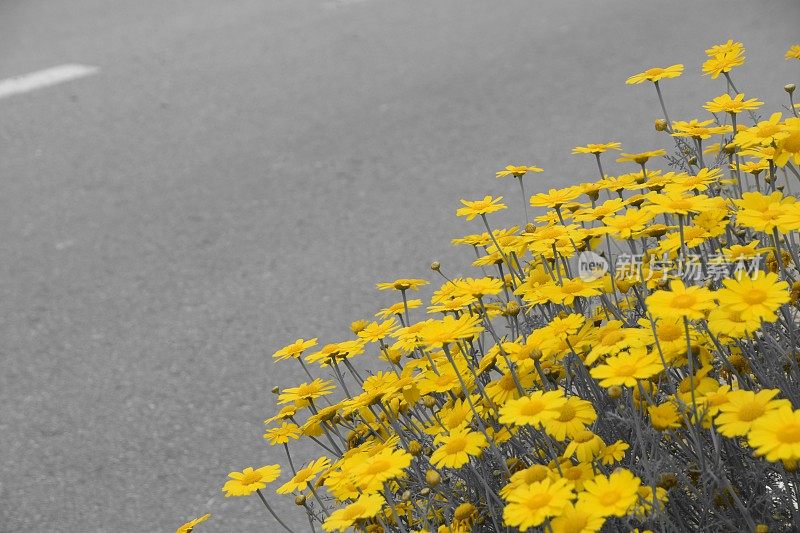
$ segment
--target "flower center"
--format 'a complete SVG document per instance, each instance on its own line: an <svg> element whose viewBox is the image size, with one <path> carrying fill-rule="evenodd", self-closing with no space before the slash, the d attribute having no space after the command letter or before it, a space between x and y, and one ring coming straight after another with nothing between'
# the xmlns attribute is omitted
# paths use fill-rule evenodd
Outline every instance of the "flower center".
<svg viewBox="0 0 800 533"><path fill-rule="evenodd" d="M751 402L741 406L739 410L738 416L739 420L749 422L754 420L763 415L765 411L764 407L761 403L757 402Z"/></svg>
<svg viewBox="0 0 800 533"><path fill-rule="evenodd" d="M345 509L344 515L346 519L350 520L359 518L361 516L367 511L366 505L358 503L353 503Z"/></svg>
<svg viewBox="0 0 800 533"><path fill-rule="evenodd" d="M244 475L239 482L244 485L248 485L260 482L261 478L261 475L255 471L244 473Z"/></svg>
<svg viewBox="0 0 800 533"><path fill-rule="evenodd" d="M601 345L606 346L612 346L625 339L626 337L625 333L619 330L615 330L605 334L601 340Z"/></svg>
<svg viewBox="0 0 800 533"><path fill-rule="evenodd" d="M384 459L377 459L372 461L365 470L366 473L371 474L375 474L383 472L390 468L391 464L388 460Z"/></svg>
<svg viewBox="0 0 800 533"><path fill-rule="evenodd" d="M752 289L748 292L742 295L745 302L751 305L759 304L765 301L767 297L766 291L759 289Z"/></svg>
<svg viewBox="0 0 800 533"><path fill-rule="evenodd" d="M768 124L763 126L758 127L758 135L763 138L771 137L771 136L780 131L780 126L771 124Z"/></svg>
<svg viewBox="0 0 800 533"><path fill-rule="evenodd" d="M683 337L684 333L680 328L675 325L670 324L664 325L658 328L658 336L660 340L667 341L674 341L679 339Z"/></svg>
<svg viewBox="0 0 800 533"><path fill-rule="evenodd" d="M552 495L548 493L540 493L531 496L528 501L528 506L532 509L538 509L547 505L552 500Z"/></svg>
<svg viewBox="0 0 800 533"><path fill-rule="evenodd" d="M526 403L522 405L520 409L520 413L524 416L531 416L539 414L543 410L545 406L542 401L536 400L526 402Z"/></svg>
<svg viewBox="0 0 800 533"><path fill-rule="evenodd" d="M778 440L783 443L792 444L800 443L800 423L793 421L784 426L781 430L777 435Z"/></svg>
<svg viewBox="0 0 800 533"><path fill-rule="evenodd" d="M618 491L608 491L603 493L599 498L600 503L604 506L610 506L616 503L620 498Z"/></svg>
<svg viewBox="0 0 800 533"><path fill-rule="evenodd" d="M562 292L571 294L579 291L583 289L583 283L579 280L569 280L563 284L562 288Z"/></svg>
<svg viewBox="0 0 800 533"><path fill-rule="evenodd" d="M563 422L568 422L575 418L576 414L576 410L571 404L567 403L560 410L559 416L557 418L558 421Z"/></svg>
<svg viewBox="0 0 800 533"><path fill-rule="evenodd" d="M637 369L637 365L633 363L629 362L623 362L616 367L615 372L617 376L633 376Z"/></svg>
<svg viewBox="0 0 800 533"><path fill-rule="evenodd" d="M676 294L672 299L672 305L674 308L683 309L691 308L696 302L696 297L690 294Z"/></svg>
<svg viewBox="0 0 800 533"><path fill-rule="evenodd" d="M467 443L467 439L462 436L457 436L450 439L446 445L445 448L448 454L452 454L462 452L466 447Z"/></svg>
<svg viewBox="0 0 800 533"><path fill-rule="evenodd" d="M783 140L781 147L784 151L795 153L800 152L800 133L793 133L788 137Z"/></svg>

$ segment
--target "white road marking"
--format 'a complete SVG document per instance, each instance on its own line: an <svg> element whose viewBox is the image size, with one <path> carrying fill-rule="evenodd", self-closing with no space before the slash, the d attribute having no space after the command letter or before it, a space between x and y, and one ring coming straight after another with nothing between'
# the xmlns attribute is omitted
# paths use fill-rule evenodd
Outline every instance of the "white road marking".
<svg viewBox="0 0 800 533"><path fill-rule="evenodd" d="M11 78L0 80L0 98L23 93L92 75L98 72L100 68L77 64L66 64Z"/></svg>

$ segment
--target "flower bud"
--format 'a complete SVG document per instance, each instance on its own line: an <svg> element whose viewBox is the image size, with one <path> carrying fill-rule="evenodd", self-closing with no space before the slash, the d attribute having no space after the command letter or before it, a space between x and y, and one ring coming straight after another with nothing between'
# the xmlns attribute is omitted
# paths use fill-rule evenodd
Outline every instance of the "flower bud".
<svg viewBox="0 0 800 533"><path fill-rule="evenodd" d="M358 320L353 322L352 322L350 326L351 330L354 334L357 334L365 329L369 324L366 320Z"/></svg>
<svg viewBox="0 0 800 533"><path fill-rule="evenodd" d="M280 392L280 388L278 386L274 386L271 390L272 393L275 394L279 394Z"/></svg>
<svg viewBox="0 0 800 533"><path fill-rule="evenodd" d="M668 122L664 119L657 119L654 124L655 130L661 132L666 131L668 127Z"/></svg>
<svg viewBox="0 0 800 533"><path fill-rule="evenodd" d="M431 487L437 486L441 481L441 475L433 469L427 471L425 476L426 484Z"/></svg>
<svg viewBox="0 0 800 533"><path fill-rule="evenodd" d="M422 445L417 441L411 441L408 445L408 451L411 455L415 456L418 456L422 451Z"/></svg>
<svg viewBox="0 0 800 533"><path fill-rule="evenodd" d="M295 504L299 506L304 506L306 502L306 497L303 495L299 495L295 497Z"/></svg>
<svg viewBox="0 0 800 533"><path fill-rule="evenodd" d="M792 83L784 86L784 90L789 94L791 95L795 90L796 89L796 85Z"/></svg>
<svg viewBox="0 0 800 533"><path fill-rule="evenodd" d="M725 153L730 155L735 153L736 149L736 146L732 143L728 143L722 147L722 151Z"/></svg>
<svg viewBox="0 0 800 533"><path fill-rule="evenodd" d="M757 524L756 524L754 529L754 533L768 533L769 529L768 525L761 523Z"/></svg>
<svg viewBox="0 0 800 533"><path fill-rule="evenodd" d="M622 388L619 386L611 386L608 390L609 397L615 399L619 398L622 394Z"/></svg>
<svg viewBox="0 0 800 533"><path fill-rule="evenodd" d="M430 269L434 271L439 271L441 266L439 261L433 261L430 266Z"/></svg>
<svg viewBox="0 0 800 533"><path fill-rule="evenodd" d="M505 308L504 313L509 316L516 316L520 313L521 309L518 303L512 301L507 304Z"/></svg>
<svg viewBox="0 0 800 533"><path fill-rule="evenodd" d="M673 473L662 473L657 484L657 486L667 490L677 485L678 481L678 477Z"/></svg>

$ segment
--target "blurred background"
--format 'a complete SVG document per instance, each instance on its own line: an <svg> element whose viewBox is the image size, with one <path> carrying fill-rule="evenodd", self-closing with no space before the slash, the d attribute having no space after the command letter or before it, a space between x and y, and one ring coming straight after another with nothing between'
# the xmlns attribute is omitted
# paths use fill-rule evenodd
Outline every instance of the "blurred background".
<svg viewBox="0 0 800 533"><path fill-rule="evenodd" d="M470 252L449 247L451 237L482 231L479 220L466 223L453 215L460 199L505 194L510 209L493 218L497 224L524 220L515 181L494 179L494 172L508 164L536 164L546 171L526 178L529 193L596 178L592 157L569 155L573 145L620 140L627 152L672 147L651 125L661 114L652 85L625 86L627 76L653 66L687 65L683 77L662 83L672 119L706 116L698 106L725 91L724 82L699 75L706 47L731 38L746 44L748 63L732 73L739 90L766 102L764 117L787 101L782 85L800 81L800 67L783 59L784 50L799 40L800 2L657 1L297 0L139 0L5 0L0 3L0 81L69 63L96 67L94 74L0 98L0 531L170 531L188 519L210 512L215 516L201 531L278 531L256 498L223 498L220 489L229 471L283 461L283 452L264 443L262 420L274 412L273 386L291 386L304 380L299 367L271 363L271 352L299 337L319 337L322 344L350 338L349 324L395 302L393 295L374 291L374 283L402 277L432 277L427 265L438 259L449 276L469 273ZM309 528L290 498L273 503L300 532ZM635 170L606 162L609 174Z"/></svg>

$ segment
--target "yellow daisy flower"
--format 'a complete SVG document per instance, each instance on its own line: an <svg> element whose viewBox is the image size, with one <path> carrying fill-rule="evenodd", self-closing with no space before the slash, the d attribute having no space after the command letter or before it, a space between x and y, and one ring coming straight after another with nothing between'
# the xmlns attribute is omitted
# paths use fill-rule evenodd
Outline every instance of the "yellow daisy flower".
<svg viewBox="0 0 800 533"><path fill-rule="evenodd" d="M466 427L462 427L447 434L437 436L434 442L440 446L434 450L430 457L431 464L438 468L459 468L468 463L471 457L479 457L487 444L486 439L482 433L472 431Z"/></svg>
<svg viewBox="0 0 800 533"><path fill-rule="evenodd" d="M384 498L380 495L376 494L366 494L360 496L355 501L343 508L335 511L331 513L322 525L323 530L327 532L333 532L335 531L344 532L348 530L361 520L375 517L381 510L385 502Z"/></svg>
<svg viewBox="0 0 800 533"><path fill-rule="evenodd" d="M507 498L508 503L503 511L503 518L505 525L515 527L522 531L526 531L530 528L541 525L547 518L559 515L561 510L575 497L567 481L563 479L554 480L546 479L542 481L520 487L511 492Z"/></svg>
<svg viewBox="0 0 800 533"><path fill-rule="evenodd" d="M662 79L677 78L682 74L684 67L682 64L676 64L665 68L655 67L633 75L626 80L626 84L639 84L646 81L657 82Z"/></svg>
<svg viewBox="0 0 800 533"><path fill-rule="evenodd" d="M177 528L176 533L191 533L194 529L195 526L207 520L211 517L211 514L206 514L202 516L194 519L182 525Z"/></svg>
<svg viewBox="0 0 800 533"><path fill-rule="evenodd" d="M588 511L601 516L616 516L621 517L626 515L638 499L638 491L641 485L641 480L628 470L621 469L614 472L609 476L599 475L586 483L584 489L579 498L579 502L585 505Z"/></svg>
<svg viewBox="0 0 800 533"><path fill-rule="evenodd" d="M228 474L230 479L225 483L222 489L226 497L235 496L247 496L258 490L265 488L270 483L279 477L281 472L280 466L276 464L274 465L268 465L255 469L248 467L241 472L232 472Z"/></svg>

